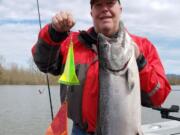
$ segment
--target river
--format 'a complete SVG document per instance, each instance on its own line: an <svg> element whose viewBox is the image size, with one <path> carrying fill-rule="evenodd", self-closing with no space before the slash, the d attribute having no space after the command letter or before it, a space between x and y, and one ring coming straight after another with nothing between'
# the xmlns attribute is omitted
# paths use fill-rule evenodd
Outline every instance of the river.
<svg viewBox="0 0 180 135"><path fill-rule="evenodd" d="M51 121L51 117L49 100L47 86L31 86L25 85L21 86L13 85L0 85L0 135L44 135L46 129L49 125ZM160 113L151 109L145 108L143 106L142 111L142 123L145 124L163 121L166 121L160 118ZM175 104L180 106L180 86L172 86L173 91L170 94L163 105L165 107L170 107L170 105ZM51 91L53 107L54 115L58 110L60 105L59 92L59 86L51 86ZM71 130L71 128L72 124L70 120L69 121L69 130ZM180 117L180 113L176 114L173 115L176 116Z"/></svg>

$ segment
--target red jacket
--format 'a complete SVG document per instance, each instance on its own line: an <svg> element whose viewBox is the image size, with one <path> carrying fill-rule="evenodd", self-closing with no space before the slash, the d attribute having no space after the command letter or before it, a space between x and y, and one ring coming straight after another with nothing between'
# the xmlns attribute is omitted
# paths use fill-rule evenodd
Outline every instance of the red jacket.
<svg viewBox="0 0 180 135"><path fill-rule="evenodd" d="M68 115L74 122L76 124L90 132L95 131L97 114L98 102L98 77L99 63L97 59L97 52L94 46L93 46L96 40L96 34L92 27L89 31L85 32L71 32L71 36L74 44L74 52L76 68L76 72L81 84L80 86L72 86L71 90L68 94L69 101ZM153 45L148 39L129 34L131 37L138 46L142 54L144 59L142 60L145 64L141 67L139 72L140 78L141 91L142 105L149 106L160 106L165 100L167 96L170 91L170 86L167 80L162 64L160 60L156 49ZM67 54L68 46L70 42L70 36L66 33L59 33L52 29L51 25L46 25L41 31L39 35L38 42L33 46L32 51L33 56L35 62L41 71L45 72L49 72L53 74L57 75L62 73ZM61 84L61 100L64 100L65 91L65 87Z"/></svg>

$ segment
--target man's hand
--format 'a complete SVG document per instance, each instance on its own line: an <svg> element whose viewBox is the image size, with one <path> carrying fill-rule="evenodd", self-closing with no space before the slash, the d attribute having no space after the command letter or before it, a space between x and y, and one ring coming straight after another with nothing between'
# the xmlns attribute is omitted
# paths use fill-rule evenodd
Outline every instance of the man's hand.
<svg viewBox="0 0 180 135"><path fill-rule="evenodd" d="M56 31L61 32L66 32L70 30L75 24L75 22L71 14L67 12L60 11L60 12L56 14L56 15L52 17L52 26Z"/></svg>

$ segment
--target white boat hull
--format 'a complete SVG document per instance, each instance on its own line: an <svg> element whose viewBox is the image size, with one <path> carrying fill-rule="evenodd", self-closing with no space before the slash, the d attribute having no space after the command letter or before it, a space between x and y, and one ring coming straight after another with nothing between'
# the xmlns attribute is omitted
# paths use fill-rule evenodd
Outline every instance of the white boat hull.
<svg viewBox="0 0 180 135"><path fill-rule="evenodd" d="M143 131L144 135L180 135L180 122L176 121L165 121L167 122L163 122L148 124L146 124L142 126Z"/></svg>

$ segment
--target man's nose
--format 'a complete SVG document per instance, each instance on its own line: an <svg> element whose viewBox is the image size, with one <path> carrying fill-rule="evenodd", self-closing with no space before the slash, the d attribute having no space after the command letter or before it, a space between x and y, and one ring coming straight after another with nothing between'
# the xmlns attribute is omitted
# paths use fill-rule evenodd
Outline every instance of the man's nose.
<svg viewBox="0 0 180 135"><path fill-rule="evenodd" d="M108 12L108 8L107 4L102 4L102 11L106 12L107 10Z"/></svg>

